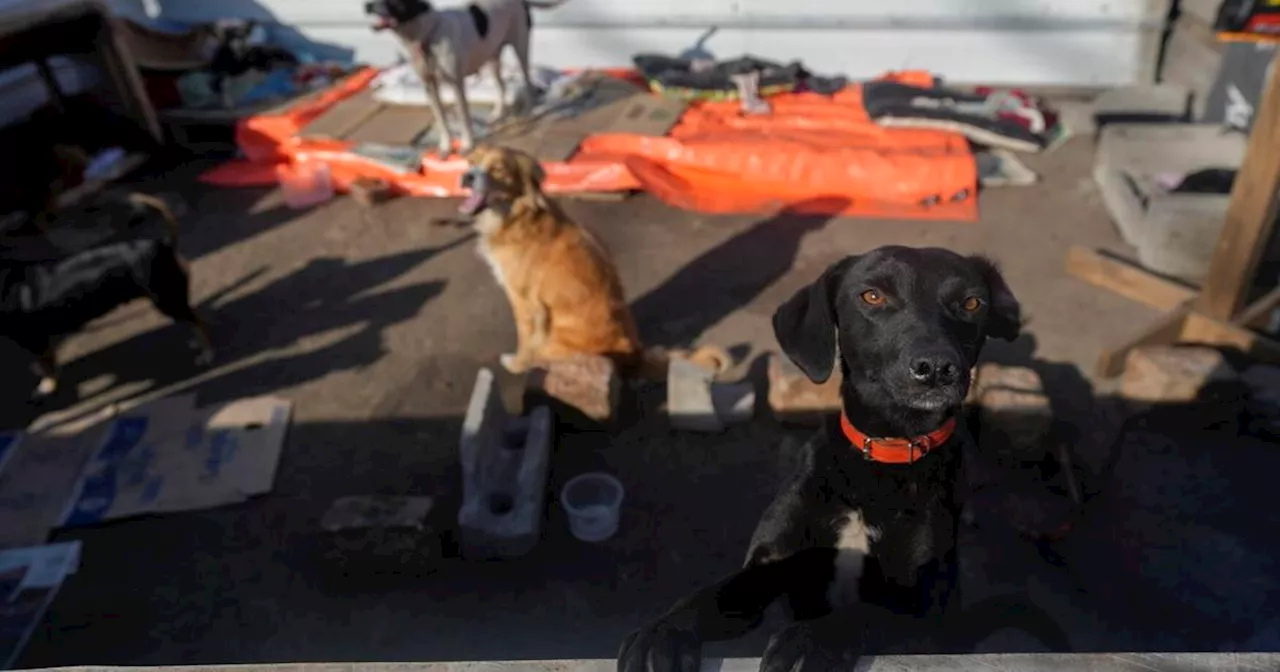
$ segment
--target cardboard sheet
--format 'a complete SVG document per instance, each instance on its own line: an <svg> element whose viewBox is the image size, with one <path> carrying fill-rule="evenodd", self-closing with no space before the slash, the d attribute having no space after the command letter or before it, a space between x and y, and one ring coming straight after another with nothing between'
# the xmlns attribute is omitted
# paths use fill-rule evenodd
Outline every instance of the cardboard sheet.
<svg viewBox="0 0 1280 672"><path fill-rule="evenodd" d="M59 524L70 494L75 486L88 457L99 443L109 424L100 422L73 434L34 434L14 433L5 462L0 472L0 549L37 545L43 543Z"/></svg>
<svg viewBox="0 0 1280 672"><path fill-rule="evenodd" d="M126 413L115 419L109 432L89 460L62 522L67 527L86 525L138 515L199 509L239 502L271 490L291 413L291 401L261 396L207 409L183 411Z"/></svg>
<svg viewBox="0 0 1280 672"><path fill-rule="evenodd" d="M66 577L76 572L79 565L81 542L74 541L42 546L0 551L0 669L7 669L15 664L22 650Z"/></svg>

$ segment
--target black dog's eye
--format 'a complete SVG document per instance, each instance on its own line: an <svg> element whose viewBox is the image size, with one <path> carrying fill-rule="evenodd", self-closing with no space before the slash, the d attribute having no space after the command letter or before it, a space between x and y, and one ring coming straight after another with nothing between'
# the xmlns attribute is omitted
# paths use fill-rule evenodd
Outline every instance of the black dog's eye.
<svg viewBox="0 0 1280 672"><path fill-rule="evenodd" d="M881 305L885 303L885 298L878 290L870 289L863 292L860 296L864 302L870 305L877 306Z"/></svg>
<svg viewBox="0 0 1280 672"><path fill-rule="evenodd" d="M975 296L970 296L964 300L961 306L964 311L972 313L978 311L983 304L982 300Z"/></svg>

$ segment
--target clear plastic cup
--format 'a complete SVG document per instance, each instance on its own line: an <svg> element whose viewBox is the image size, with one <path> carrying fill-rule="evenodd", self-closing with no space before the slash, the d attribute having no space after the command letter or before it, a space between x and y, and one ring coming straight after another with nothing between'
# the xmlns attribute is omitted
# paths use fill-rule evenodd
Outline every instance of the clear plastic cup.
<svg viewBox="0 0 1280 672"><path fill-rule="evenodd" d="M567 514L571 532L577 539L588 542L600 542L608 539L616 533L619 521L620 508L624 498L624 488L617 479L606 473L594 472L579 475L567 482L561 492L561 502Z"/></svg>
<svg viewBox="0 0 1280 672"><path fill-rule="evenodd" d="M329 165L318 161L301 161L291 164L285 163L277 166L276 172L286 205L293 209L303 209L326 202L334 197L334 192Z"/></svg>

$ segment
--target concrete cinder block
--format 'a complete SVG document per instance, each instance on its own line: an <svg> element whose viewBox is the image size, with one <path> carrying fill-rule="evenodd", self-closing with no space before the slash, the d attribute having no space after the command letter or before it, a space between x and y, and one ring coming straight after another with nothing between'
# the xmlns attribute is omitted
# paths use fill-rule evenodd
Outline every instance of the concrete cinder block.
<svg viewBox="0 0 1280 672"><path fill-rule="evenodd" d="M1192 113L1197 120L1205 116L1207 99L1213 87L1214 82L1222 68L1226 51L1225 44L1216 39L1216 35L1211 26L1212 20L1207 22L1194 15L1185 13L1176 20L1164 46L1159 75L1160 81L1185 86L1192 94Z"/></svg>
<svg viewBox="0 0 1280 672"><path fill-rule="evenodd" d="M1098 129L1112 123L1178 122L1189 121L1191 93L1185 86L1174 84L1155 84L1153 85L1118 87L1104 92L1093 101L1094 123Z"/></svg>
<svg viewBox="0 0 1280 672"><path fill-rule="evenodd" d="M823 385L815 384L787 357L780 353L770 353L767 368L768 386L768 403L771 411L777 418L807 423L819 422L823 415L840 410L841 406L840 389L841 377L837 371Z"/></svg>
<svg viewBox="0 0 1280 672"><path fill-rule="evenodd" d="M1217 14L1222 3L1222 0L1179 0L1178 7L1181 14L1185 16L1191 17L1207 25L1212 26L1216 20Z"/></svg>
<svg viewBox="0 0 1280 672"><path fill-rule="evenodd" d="M724 424L717 412L711 389L714 382L714 372L684 359L674 358L670 363L668 371L667 400L668 415L672 426L682 430L706 432L718 432L724 430Z"/></svg>
<svg viewBox="0 0 1280 672"><path fill-rule="evenodd" d="M492 371L484 367L479 371L462 430L460 444L463 484L463 502L458 514L461 551L464 557L475 559L516 557L530 552L540 538L552 441L550 411L545 407L537 407L525 418L511 418L502 404Z"/></svg>
<svg viewBox="0 0 1280 672"><path fill-rule="evenodd" d="M1202 401L1207 387L1214 383L1226 383L1238 380L1238 374L1218 349L1200 346L1159 346L1134 349L1129 353L1121 382L1121 394L1129 400L1156 403L1170 403Z"/></svg>
<svg viewBox="0 0 1280 672"><path fill-rule="evenodd" d="M733 383L724 383L714 382L711 386L711 395L714 409L718 418L726 426L750 421L754 417L756 402L756 392L753 384L749 380Z"/></svg>
<svg viewBox="0 0 1280 672"><path fill-rule="evenodd" d="M598 422L607 423L613 421L616 417L621 391L621 380L614 362L606 357L586 355L579 355L568 359L540 364L530 372L526 382L527 392L534 396L543 395L574 408L589 418Z"/></svg>
<svg viewBox="0 0 1280 672"><path fill-rule="evenodd" d="M1241 133L1225 133L1218 124L1113 124L1104 128L1100 136L1093 173L1101 197L1117 228L1127 243L1137 248L1140 263L1154 271L1195 282L1202 279L1223 220L1229 198L1223 194L1170 192L1165 182L1170 178L1206 169L1237 169L1243 158L1247 140Z"/></svg>
<svg viewBox="0 0 1280 672"><path fill-rule="evenodd" d="M1243 134L1227 132L1218 124L1181 124L1135 123L1131 124L1111 124L1101 131L1095 156L1095 165L1107 165L1136 173L1149 174L1164 172L1187 172L1208 167L1227 168L1238 168L1244 156L1247 140Z"/></svg>

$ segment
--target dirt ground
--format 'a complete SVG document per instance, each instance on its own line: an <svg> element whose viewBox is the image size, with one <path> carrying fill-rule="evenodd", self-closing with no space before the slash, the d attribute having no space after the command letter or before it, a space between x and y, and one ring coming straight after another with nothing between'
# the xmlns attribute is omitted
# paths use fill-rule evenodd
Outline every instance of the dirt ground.
<svg viewBox="0 0 1280 672"><path fill-rule="evenodd" d="M85 541L81 569L65 586L20 662L23 666L612 657L623 635L691 589L734 569L794 443L804 436L763 419L710 438L669 431L655 406L645 405L638 421L614 434L582 434L565 439L553 464L552 487L589 468L606 468L627 484L627 499L620 535L596 547L573 541L557 504L551 507L541 545L527 558L503 563L443 562L427 576L336 578L323 561L318 517L335 497L352 494L426 494L439 498L436 521L446 527L455 513L458 493L457 436L476 371L514 347L514 333L506 302L474 250L470 231L431 225L431 218L452 212L453 202L401 198L368 212L346 197L301 214L285 208L275 192L211 190L172 174L159 186L184 193L191 204L180 248L194 260L195 297L213 321L219 359L208 371L195 367L184 334L139 302L117 311L62 345L64 386L59 405L92 404L160 388L195 390L203 404L269 392L295 401L295 412L274 493L244 505L120 522L56 535ZM1030 320L1021 340L989 345L986 359L1032 364L1044 375L1061 421L1087 423L1092 367L1102 349L1155 316L1155 312L1066 276L1063 255L1070 244L1117 247L1116 236L1089 178L1091 141L1077 139L1028 163L1044 176L1040 185L984 192L980 224L712 216L676 211L642 195L620 203L569 202L568 211L599 234L613 250L644 335L652 343L746 345L737 375L760 375L760 356L775 347L768 320L779 303L837 259L884 244L930 245L987 254L998 260ZM1012 569L998 581L1059 606L1077 649L1124 650L1143 644L1055 583L1063 572L1014 539L976 543L976 575ZM21 356L0 345L0 416L11 425L30 419L22 400L35 381ZM759 635L710 652L758 655L765 639Z"/></svg>

